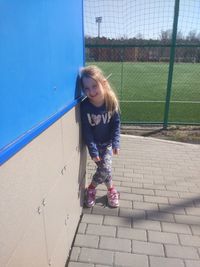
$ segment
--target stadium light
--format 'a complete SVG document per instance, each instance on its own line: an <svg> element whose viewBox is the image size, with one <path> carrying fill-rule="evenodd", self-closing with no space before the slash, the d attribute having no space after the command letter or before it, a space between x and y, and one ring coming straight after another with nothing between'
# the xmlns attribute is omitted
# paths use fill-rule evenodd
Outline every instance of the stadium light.
<svg viewBox="0 0 200 267"><path fill-rule="evenodd" d="M100 25L102 21L102 17L96 17L95 20L96 18L96 22L98 25L98 39L100 36Z"/></svg>

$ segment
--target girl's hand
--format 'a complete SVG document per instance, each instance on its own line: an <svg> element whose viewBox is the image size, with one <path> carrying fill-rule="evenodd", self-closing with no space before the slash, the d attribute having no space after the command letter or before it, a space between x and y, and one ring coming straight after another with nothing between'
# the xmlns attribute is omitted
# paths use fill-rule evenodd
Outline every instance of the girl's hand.
<svg viewBox="0 0 200 267"><path fill-rule="evenodd" d="M113 151L114 156L115 155L119 155L119 150L121 149L117 148L114 148Z"/></svg>
<svg viewBox="0 0 200 267"><path fill-rule="evenodd" d="M99 162L101 160L99 156L98 156L91 159L95 162Z"/></svg>

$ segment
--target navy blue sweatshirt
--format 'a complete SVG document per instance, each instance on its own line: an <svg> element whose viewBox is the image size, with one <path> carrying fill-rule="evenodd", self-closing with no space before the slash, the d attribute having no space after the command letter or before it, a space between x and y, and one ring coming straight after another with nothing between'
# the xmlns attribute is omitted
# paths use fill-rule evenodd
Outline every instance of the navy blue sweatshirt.
<svg viewBox="0 0 200 267"><path fill-rule="evenodd" d="M106 143L111 144L113 149L115 148L119 148L120 130L120 117L118 112L113 113L106 111L106 107L105 104L99 107L94 106L93 104L89 102L87 97L81 104L81 119L82 125L83 137L88 148L91 158L99 156L97 145L99 144Z"/></svg>

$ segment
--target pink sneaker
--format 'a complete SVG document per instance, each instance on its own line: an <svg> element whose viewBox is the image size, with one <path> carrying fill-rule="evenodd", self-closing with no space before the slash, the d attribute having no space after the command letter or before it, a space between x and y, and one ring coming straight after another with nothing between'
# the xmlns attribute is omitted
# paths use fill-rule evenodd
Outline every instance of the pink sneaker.
<svg viewBox="0 0 200 267"><path fill-rule="evenodd" d="M96 189L91 189L87 188L86 191L86 198L85 203L88 208L90 208L94 206L95 204Z"/></svg>
<svg viewBox="0 0 200 267"><path fill-rule="evenodd" d="M115 207L119 207L119 194L115 188L113 188L110 192L109 190L107 194L108 202L109 206L115 208Z"/></svg>

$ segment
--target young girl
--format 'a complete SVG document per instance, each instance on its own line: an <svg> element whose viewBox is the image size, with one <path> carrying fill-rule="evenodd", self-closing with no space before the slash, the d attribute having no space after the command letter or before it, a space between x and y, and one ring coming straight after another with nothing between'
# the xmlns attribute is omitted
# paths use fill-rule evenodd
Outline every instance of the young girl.
<svg viewBox="0 0 200 267"><path fill-rule="evenodd" d="M90 155L92 159L97 165L97 169L94 175L91 183L86 190L86 206L90 207L94 206L95 202L96 188L98 184L105 183L108 191L107 193L108 203L111 207L119 207L119 195L113 184L111 172L112 158L112 154L119 154L120 125L119 106L117 98L108 81L98 67L94 66L89 66L81 69L80 79L82 90L87 97L81 104L81 116L83 135L85 141Z"/></svg>

